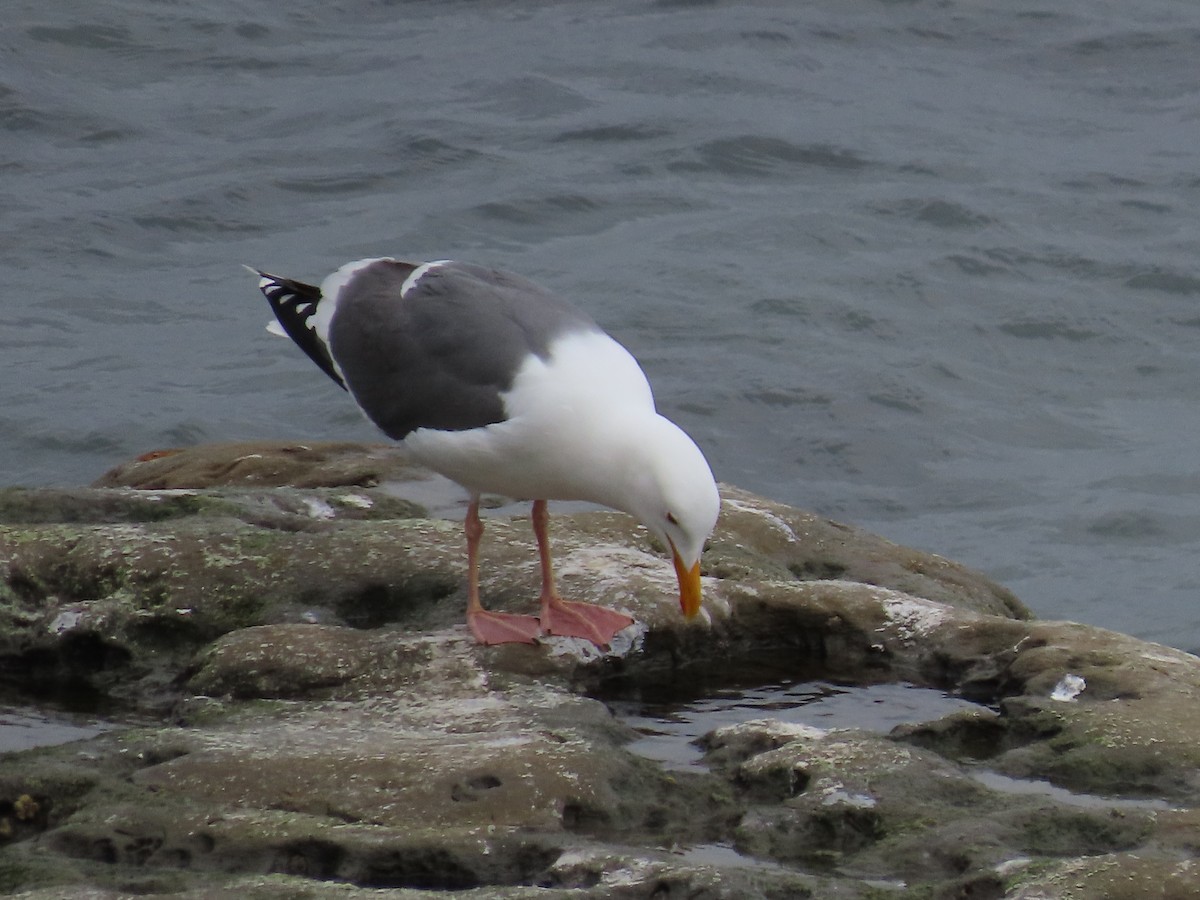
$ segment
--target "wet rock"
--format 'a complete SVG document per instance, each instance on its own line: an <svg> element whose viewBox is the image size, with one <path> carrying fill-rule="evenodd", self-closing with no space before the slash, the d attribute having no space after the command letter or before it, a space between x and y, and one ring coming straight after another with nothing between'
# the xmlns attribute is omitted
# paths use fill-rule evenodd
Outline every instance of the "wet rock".
<svg viewBox="0 0 1200 900"><path fill-rule="evenodd" d="M1044 797L997 792L972 775L971 769L881 735L807 728L780 729L777 722L750 722L716 732L707 740L714 753L724 752L714 763L730 773L755 803L741 821L737 833L738 847L748 854L800 862L812 866L840 867L847 864L910 881L928 880L935 874L949 880L971 871L988 871L1004 863L1016 851L1036 858L1061 857L1141 846L1154 829L1155 812L1150 808L1074 807L1046 803ZM729 749L762 746L762 733L779 746L738 759ZM774 795L760 789L763 784L777 789Z"/></svg>
<svg viewBox="0 0 1200 900"><path fill-rule="evenodd" d="M1044 868L1029 865L1017 870L1011 880L1012 886L1005 896L1009 900L1039 900L1044 897L1078 900L1109 900L1113 898L1188 898L1200 896L1200 870L1194 859L1140 853L1105 854L1065 860Z"/></svg>
<svg viewBox="0 0 1200 900"><path fill-rule="evenodd" d="M564 593L626 609L638 620L606 653L571 638L492 648L474 646L462 625L464 563L458 522L421 516L418 506L454 510L430 479L380 447L249 445L201 448L135 462L105 476L109 486L69 491L0 491L0 678L10 689L114 699L137 721L89 740L0 758L0 889L31 897L161 895L184 897L416 897L461 892L474 898L635 897L785 898L1189 896L1197 887L1187 858L1200 843L1197 717L1200 659L1083 625L1037 621L1002 587L947 561L728 487L705 561L706 614L691 623L679 616L671 567L641 528L624 516L589 510L555 518L555 552ZM678 772L627 751L634 733L608 711L606 691L694 684L752 670L774 678L804 675L861 683L897 681L942 688L984 705L881 734L757 720L707 734L704 768ZM538 571L527 523L491 517L485 537L482 586L487 603L516 611L535 609Z"/></svg>

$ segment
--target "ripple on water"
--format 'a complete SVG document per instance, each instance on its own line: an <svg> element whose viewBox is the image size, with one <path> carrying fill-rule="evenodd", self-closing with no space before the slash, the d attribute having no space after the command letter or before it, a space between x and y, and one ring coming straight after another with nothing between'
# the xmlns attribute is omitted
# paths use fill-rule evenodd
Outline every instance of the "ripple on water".
<svg viewBox="0 0 1200 900"><path fill-rule="evenodd" d="M136 45L127 29L93 23L85 23L65 27L43 26L35 26L28 29L28 37L35 42L55 44L66 47L99 50L126 50Z"/></svg>
<svg viewBox="0 0 1200 900"><path fill-rule="evenodd" d="M867 168L871 163L849 149L828 144L801 144L774 137L752 134L713 140L697 146L691 157L670 163L667 167L670 171L689 173L709 173L723 176L746 177L778 177L787 173L813 169L840 171L856 171Z"/></svg>

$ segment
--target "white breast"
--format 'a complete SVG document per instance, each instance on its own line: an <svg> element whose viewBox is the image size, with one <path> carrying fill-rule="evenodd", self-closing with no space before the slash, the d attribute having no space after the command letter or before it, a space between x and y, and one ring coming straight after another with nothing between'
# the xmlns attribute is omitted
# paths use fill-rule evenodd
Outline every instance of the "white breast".
<svg viewBox="0 0 1200 900"><path fill-rule="evenodd" d="M627 350L601 331L575 332L553 343L549 360L528 357L504 398L507 420L483 428L451 433L420 428L403 441L419 461L472 490L528 499L582 499L605 503L614 464L619 466L626 443L637 433L639 420L655 416L652 392L641 368Z"/></svg>

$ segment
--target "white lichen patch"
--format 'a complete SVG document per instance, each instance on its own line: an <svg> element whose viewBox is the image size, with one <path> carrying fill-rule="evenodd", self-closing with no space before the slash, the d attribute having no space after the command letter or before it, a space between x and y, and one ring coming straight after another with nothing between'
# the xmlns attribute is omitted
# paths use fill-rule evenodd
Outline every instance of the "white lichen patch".
<svg viewBox="0 0 1200 900"><path fill-rule="evenodd" d="M1084 678L1074 674L1068 673L1061 678L1050 695L1050 699L1061 702L1073 702L1086 689L1086 682Z"/></svg>
<svg viewBox="0 0 1200 900"><path fill-rule="evenodd" d="M351 494L339 495L336 500L343 505L353 507L360 509L371 509L374 505L374 501L369 497L364 494Z"/></svg>
<svg viewBox="0 0 1200 900"><path fill-rule="evenodd" d="M89 531L109 539L115 543L135 542L168 543L173 539L166 535L155 535L148 533L144 523L114 523L97 526L83 530Z"/></svg>
<svg viewBox="0 0 1200 900"><path fill-rule="evenodd" d="M636 620L632 624L616 634L607 648L598 647L590 641L580 638L548 635L539 637L538 642L546 646L548 654L552 657L568 657L584 663L606 658L622 658L641 648L648 627Z"/></svg>
<svg viewBox="0 0 1200 900"><path fill-rule="evenodd" d="M203 565L207 568L226 568L238 565L244 562L244 558L233 557L219 552L209 547L203 547L202 551Z"/></svg>
<svg viewBox="0 0 1200 900"><path fill-rule="evenodd" d="M835 732L831 738L819 743L804 746L793 744L761 755L765 757L773 755L780 759L791 756L794 762L801 762L814 776L813 790L818 792L831 785L837 788L844 788L847 781L864 783L884 775L906 771L913 763L913 754L908 748L883 744L874 740L843 736Z"/></svg>
<svg viewBox="0 0 1200 900"><path fill-rule="evenodd" d="M1142 652L1139 655L1141 659L1154 663L1162 663L1174 666L1186 666L1192 669L1196 664L1196 657L1189 653L1158 645L1151 645L1155 649Z"/></svg>
<svg viewBox="0 0 1200 900"><path fill-rule="evenodd" d="M596 861L602 860L607 857L599 851L587 849L568 849L563 852L551 866L552 870L560 871L590 864Z"/></svg>
<svg viewBox="0 0 1200 900"><path fill-rule="evenodd" d="M468 698L439 697L429 704L374 698L367 705L334 701L297 707L255 727L196 735L204 750L267 759L278 756L283 745L289 756L299 759L341 759L345 757L386 760L401 748L407 757L428 755L432 764L450 750L467 759L492 757L498 752L519 750L538 743L539 737L518 727L522 719L513 706L496 695Z"/></svg>
<svg viewBox="0 0 1200 900"><path fill-rule="evenodd" d="M1001 862L995 865L993 869L999 876L1007 878L1030 866L1035 861L1029 857L1016 857Z"/></svg>
<svg viewBox="0 0 1200 900"><path fill-rule="evenodd" d="M953 613L952 608L943 604L894 591L880 589L876 595L882 605L887 618L886 627L892 629L900 639L906 641L927 635L947 621Z"/></svg>
<svg viewBox="0 0 1200 900"><path fill-rule="evenodd" d="M653 864L647 860L634 860L621 867L605 872L602 877L601 883L608 887L625 887L634 886L644 883L653 869Z"/></svg>
<svg viewBox="0 0 1200 900"><path fill-rule="evenodd" d="M789 524L777 514L768 509L726 497L722 501L722 507L756 516L769 524L774 529L780 532L789 543L797 543L799 539Z"/></svg>
<svg viewBox="0 0 1200 900"><path fill-rule="evenodd" d="M602 544L572 548L556 561L555 569L560 579L560 588L565 596L570 597L570 584L573 578L588 585L590 593L603 599L598 602L631 615L630 606L641 600L658 598L660 602L678 608L678 580L669 559L656 554L621 544ZM702 577L703 604L699 614L700 621L711 625L713 610L727 616L730 611L730 602L715 591L720 579ZM633 649L639 648L644 632L639 630L628 637ZM623 656L631 647L619 650L614 641L614 652ZM616 641L621 641L627 632L621 632Z"/></svg>
<svg viewBox="0 0 1200 900"><path fill-rule="evenodd" d="M324 520L332 519L336 517L336 512L332 506L324 500L318 497L304 497L303 502L308 515L312 518Z"/></svg>
<svg viewBox="0 0 1200 900"><path fill-rule="evenodd" d="M843 784L837 783L825 786L821 792L821 805L826 807L841 806L847 806L859 809L870 809L877 806L877 799L865 793L850 792Z"/></svg>
<svg viewBox="0 0 1200 900"><path fill-rule="evenodd" d="M60 635L72 630L78 626L83 618L83 612L75 610L63 610L48 624L48 630L51 634Z"/></svg>
<svg viewBox="0 0 1200 900"><path fill-rule="evenodd" d="M584 576L606 582L622 582L627 580L631 570L640 572L668 583L675 579L669 561L648 552L620 544L601 544L575 548L564 554L556 561L555 568L560 577Z"/></svg>
<svg viewBox="0 0 1200 900"><path fill-rule="evenodd" d="M817 727L800 723L786 722L778 719L762 718L745 721L715 729L711 734L712 743L716 746L727 744L733 739L746 735L767 737L776 744L783 744L793 741L818 741L828 736L831 731Z"/></svg>

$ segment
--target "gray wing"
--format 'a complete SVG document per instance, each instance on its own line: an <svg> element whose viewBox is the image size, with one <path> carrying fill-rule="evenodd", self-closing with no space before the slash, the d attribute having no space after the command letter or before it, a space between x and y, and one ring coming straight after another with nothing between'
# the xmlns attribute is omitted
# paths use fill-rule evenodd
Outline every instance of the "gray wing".
<svg viewBox="0 0 1200 900"><path fill-rule="evenodd" d="M599 330L589 317L538 285L512 273L460 263L447 263L431 268L401 297L401 286L413 270L411 264L381 261L363 267L341 290L330 326L330 348L355 399L373 422L390 437L400 440L415 429L466 430L505 420L503 394L512 387L516 373L531 353L546 359L555 337L582 330Z"/></svg>

